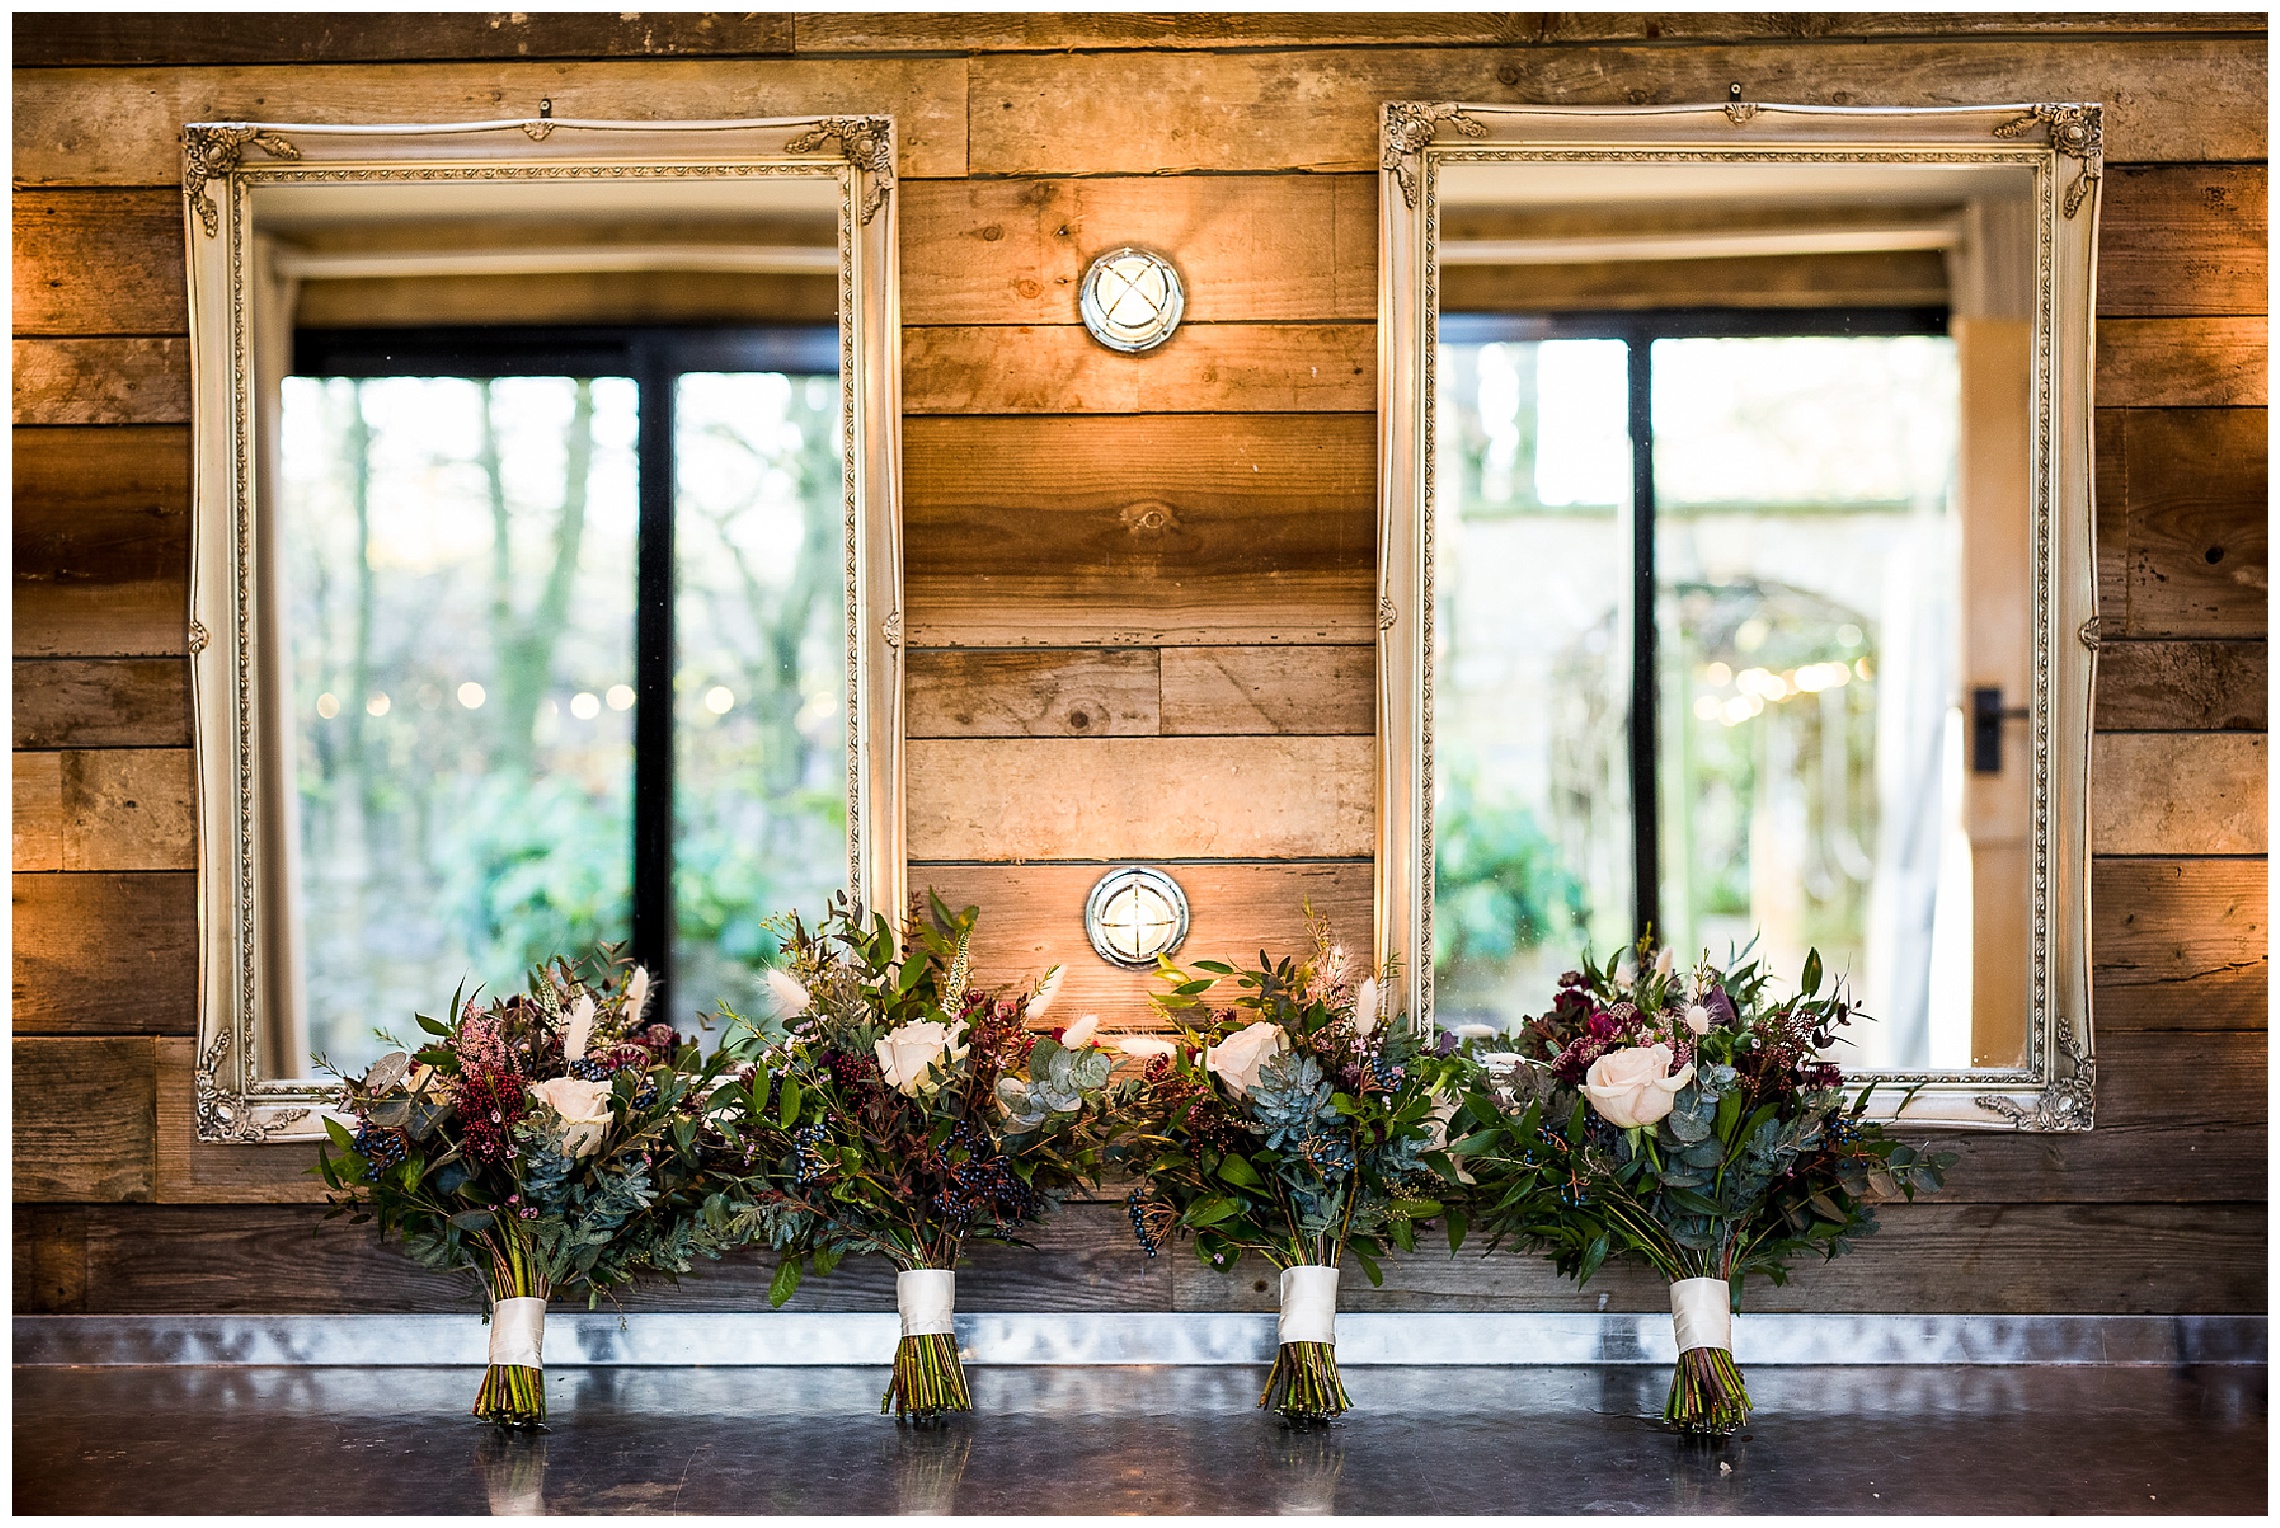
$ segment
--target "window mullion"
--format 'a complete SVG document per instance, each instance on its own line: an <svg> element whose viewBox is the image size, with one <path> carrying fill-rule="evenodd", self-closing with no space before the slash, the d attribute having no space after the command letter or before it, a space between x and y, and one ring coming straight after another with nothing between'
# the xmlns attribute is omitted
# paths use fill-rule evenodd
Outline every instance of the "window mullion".
<svg viewBox="0 0 2280 1528"><path fill-rule="evenodd" d="M673 528L675 375L672 359L661 344L645 341L634 345L634 369L639 390L639 514L636 562L636 705L634 713L632 936L633 957L649 969L655 983L670 984L672 928L672 864L674 828L673 582L675 561ZM662 992L652 1011L663 1015L668 992Z"/></svg>
<svg viewBox="0 0 2280 1528"><path fill-rule="evenodd" d="M1652 408L1652 328L1641 324L1627 333L1629 426L1633 475L1632 658L1629 740L1633 830L1634 899L1637 931L1659 930L1659 792L1655 529Z"/></svg>

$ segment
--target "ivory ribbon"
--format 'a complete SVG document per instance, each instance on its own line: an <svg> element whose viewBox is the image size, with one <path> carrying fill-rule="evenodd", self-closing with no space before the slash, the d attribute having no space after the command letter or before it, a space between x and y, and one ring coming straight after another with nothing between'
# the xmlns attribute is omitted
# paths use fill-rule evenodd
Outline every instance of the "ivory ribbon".
<svg viewBox="0 0 2280 1528"><path fill-rule="evenodd" d="M489 1342L489 1363L494 1366L509 1365L536 1368L542 1368L541 1352L547 1300L541 1298L520 1297L495 1300Z"/></svg>
<svg viewBox="0 0 2280 1528"><path fill-rule="evenodd" d="M954 1335L954 1269L919 1269L898 1272L896 1287L903 1336L908 1337L931 1335Z"/></svg>
<svg viewBox="0 0 2280 1528"><path fill-rule="evenodd" d="M1677 1280L1669 1287L1678 1350L1682 1353L1699 1347L1732 1351L1730 1291L1727 1281L1713 1278Z"/></svg>
<svg viewBox="0 0 2280 1528"><path fill-rule="evenodd" d="M1335 1343L1334 1329L1339 1268L1322 1265L1296 1265L1283 1270L1279 1284L1280 1313L1278 1323L1278 1343L1285 1344L1297 1342Z"/></svg>

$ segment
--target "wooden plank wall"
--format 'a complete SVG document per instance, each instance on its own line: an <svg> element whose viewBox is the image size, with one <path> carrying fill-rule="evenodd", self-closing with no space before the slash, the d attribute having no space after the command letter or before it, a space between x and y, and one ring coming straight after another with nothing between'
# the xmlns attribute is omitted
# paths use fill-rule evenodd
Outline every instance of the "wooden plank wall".
<svg viewBox="0 0 2280 1528"><path fill-rule="evenodd" d="M2266 1254L2266 59L2262 16L1771 15L1239 16L85 15L15 17L15 1304L25 1311L455 1308L466 1297L314 1212L306 1151L195 1148L189 1134L195 920L186 690L187 398L176 126L187 119L460 120L535 110L588 118L893 112L902 138L912 842L919 882L985 905L994 977L1072 962L1072 1010L1131 1016L1138 993L1083 952L1077 909L1101 859L1175 860L1196 901L1195 950L1291 946L1306 897L1361 939L1370 913L1376 106L1387 98L1606 103L1762 99L1848 104L2102 99L2108 124L2097 425L2102 622L2094 823L2100 1128L2085 1137L1968 1136L1947 1193L1888 1213L1886 1231L1858 1255L1755 1298L1765 1308L2215 1312L2263 1310ZM1268 1283L1133 1251L1114 1204L1072 1207L1035 1257L983 1254L962 1285L968 1307L1266 1308ZM1191 284L1188 326L1153 356L1108 355L1075 327L1074 282L1091 254L1127 240L1166 249ZM1384 1308L1657 1306L1659 1290L1623 1276L1578 1292L1506 1254L1489 1261L1407 1258L1348 1304ZM749 1309L760 1278L741 1264L641 1302ZM803 1290L808 1307L885 1305L876 1269Z"/></svg>

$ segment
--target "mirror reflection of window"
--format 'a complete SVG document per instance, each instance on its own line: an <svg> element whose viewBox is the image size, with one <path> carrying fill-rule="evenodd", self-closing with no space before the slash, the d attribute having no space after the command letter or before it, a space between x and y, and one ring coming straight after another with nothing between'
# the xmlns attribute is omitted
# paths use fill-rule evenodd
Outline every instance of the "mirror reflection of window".
<svg viewBox="0 0 2280 1528"><path fill-rule="evenodd" d="M290 664L299 1004L305 1034L291 1054L359 1067L384 1049L375 1026L403 1030L406 1013L440 1011L460 985L513 992L537 959L633 938L637 893L657 899L669 928L669 1019L685 1031L720 1000L749 1011L773 943L758 921L780 907L818 908L846 883L845 529L837 374L698 369L633 336L636 375L551 375L528 353L514 376L472 376L465 331L425 359L412 336L387 341L390 361L306 366L283 383L278 541ZM644 777L637 606L651 598L671 606L671 856L636 855L635 780ZM669 409L673 560L663 589L643 590L641 412ZM834 338L804 346L829 364Z"/></svg>
<svg viewBox="0 0 2280 1528"><path fill-rule="evenodd" d="M2025 705L2025 311L2013 277L2021 215L2011 195L1937 206L1912 184L1907 206L1633 205L1608 179L1599 205L1444 204L1434 520L1433 953L1437 1018L1509 1027L1543 1007L1580 950L1604 958L1647 925L1683 952L1756 946L1790 980L1811 948L1850 979L1870 1022L1854 1026L1837 1058L1852 1068L1944 1068L2019 1064L2025 974L1978 951L2023 948L2025 743L2013 725L2003 768L1974 767L1972 690L2000 684L2006 707ZM1714 258L1686 244L1756 241L1779 254Z"/></svg>

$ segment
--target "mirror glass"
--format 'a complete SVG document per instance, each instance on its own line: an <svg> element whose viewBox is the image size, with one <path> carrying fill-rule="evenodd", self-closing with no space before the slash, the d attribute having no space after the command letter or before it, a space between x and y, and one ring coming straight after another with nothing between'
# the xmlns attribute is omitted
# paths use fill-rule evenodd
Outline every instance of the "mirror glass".
<svg viewBox="0 0 2280 1528"><path fill-rule="evenodd" d="M1432 358L1432 954L1435 1021L1508 1027L1543 1008L1581 950L1603 958L1649 926L1684 956L1750 944L1793 981L1811 949L1849 978L1866 1014L1836 1058L1856 1069L2017 1068L2027 1063L2030 757L2032 363L2036 171L2026 164L1464 163L1437 166L1437 341Z"/></svg>
<svg viewBox="0 0 2280 1528"><path fill-rule="evenodd" d="M544 189L492 188L478 213L409 196L380 213L275 189L254 194L255 233L291 303L291 358L276 413L275 609L293 792L281 806L294 961L279 1018L279 1066L364 1066L412 1011L436 1011L458 986L517 991L528 966L559 952L634 941L638 899L660 903L669 1015L678 1023L723 1001L749 1010L768 943L758 921L780 906L815 912L846 883L847 672L835 185L787 180L766 201L546 216ZM636 784L658 780L672 795L670 857L637 854ZM644 540L662 533L671 558L644 557Z"/></svg>

